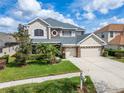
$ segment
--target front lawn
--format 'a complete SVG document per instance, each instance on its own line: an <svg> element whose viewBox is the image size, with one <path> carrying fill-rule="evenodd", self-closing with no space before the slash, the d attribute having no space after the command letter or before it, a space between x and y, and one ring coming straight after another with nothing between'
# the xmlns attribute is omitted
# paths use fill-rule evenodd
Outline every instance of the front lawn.
<svg viewBox="0 0 124 93"><path fill-rule="evenodd" d="M66 60L61 61L60 63L54 64L38 64L32 63L34 64L29 64L26 66L22 67L18 67L11 65L11 64L6 67L5 69L0 71L0 82L3 82L15 80L25 79L29 78L40 77L51 75L63 74L66 73L77 72L80 70L70 62ZM11 62L12 61L15 59L11 58Z"/></svg>
<svg viewBox="0 0 124 93"><path fill-rule="evenodd" d="M115 60L119 62L120 62L124 63L124 58L120 59L113 59Z"/></svg>
<svg viewBox="0 0 124 93"><path fill-rule="evenodd" d="M121 58L119 59L115 57L110 56L107 58L109 58L118 62L120 62L124 63L124 58Z"/></svg>
<svg viewBox="0 0 124 93"><path fill-rule="evenodd" d="M81 93L77 91L79 91L79 88L78 88L80 84L80 78L78 77L72 77L74 78L69 78L56 80L48 81L42 83L28 84L19 86L13 87L2 89L1 88L0 93ZM92 82L92 81L89 76L86 76L85 86L87 91L87 93L96 93L96 91L93 83Z"/></svg>

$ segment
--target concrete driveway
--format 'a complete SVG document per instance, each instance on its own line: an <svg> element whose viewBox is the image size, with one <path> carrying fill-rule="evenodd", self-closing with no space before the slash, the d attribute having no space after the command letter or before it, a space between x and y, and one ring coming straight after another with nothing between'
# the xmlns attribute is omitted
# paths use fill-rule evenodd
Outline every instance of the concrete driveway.
<svg viewBox="0 0 124 93"><path fill-rule="evenodd" d="M98 93L116 93L121 90L124 90L124 63L117 62L109 59L108 58L100 57L87 57L83 58L69 58L70 61L82 70L84 71L84 74L89 75L92 79L94 83Z"/></svg>

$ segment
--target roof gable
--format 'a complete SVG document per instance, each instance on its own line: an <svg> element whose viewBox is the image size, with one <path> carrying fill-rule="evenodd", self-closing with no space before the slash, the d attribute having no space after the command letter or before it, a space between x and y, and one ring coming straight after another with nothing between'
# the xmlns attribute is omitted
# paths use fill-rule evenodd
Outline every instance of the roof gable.
<svg viewBox="0 0 124 93"><path fill-rule="evenodd" d="M95 39L101 43L101 45L106 45L107 43L97 36L93 33L91 34L90 34L83 39L79 42L77 43L80 44L81 44L91 37L97 38Z"/></svg>
<svg viewBox="0 0 124 93"><path fill-rule="evenodd" d="M48 26L50 26L50 24L49 24L44 20L40 18L35 18L35 19L30 21L28 24L28 25L32 24L37 21L39 21L43 23Z"/></svg>

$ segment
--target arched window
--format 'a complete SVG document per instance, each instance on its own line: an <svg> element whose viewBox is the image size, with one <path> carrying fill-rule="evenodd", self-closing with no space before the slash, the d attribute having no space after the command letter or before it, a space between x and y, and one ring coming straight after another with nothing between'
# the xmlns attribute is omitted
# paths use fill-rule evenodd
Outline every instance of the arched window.
<svg viewBox="0 0 124 93"><path fill-rule="evenodd" d="M34 36L44 36L44 31L41 29L38 29L34 30Z"/></svg>

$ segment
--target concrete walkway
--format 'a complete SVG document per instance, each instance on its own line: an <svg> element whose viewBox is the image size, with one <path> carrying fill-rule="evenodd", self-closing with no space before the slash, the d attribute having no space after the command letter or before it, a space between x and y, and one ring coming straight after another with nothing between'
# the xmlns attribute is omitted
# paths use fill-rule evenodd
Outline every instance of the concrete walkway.
<svg viewBox="0 0 124 93"><path fill-rule="evenodd" d="M35 83L39 83L50 80L53 80L65 78L71 78L77 76L81 75L80 74L79 72L75 73L71 73L58 75L53 76L41 77L37 78L33 78L22 80L13 81L9 82L0 83L0 89L14 86L26 84Z"/></svg>
<svg viewBox="0 0 124 93"><path fill-rule="evenodd" d="M100 57L87 57L83 58L69 58L70 61L82 70L83 70L84 74L89 75L92 79L95 85L96 89L98 93L118 93L118 91L123 90L124 90L124 63L117 62L109 59L108 58Z"/></svg>

